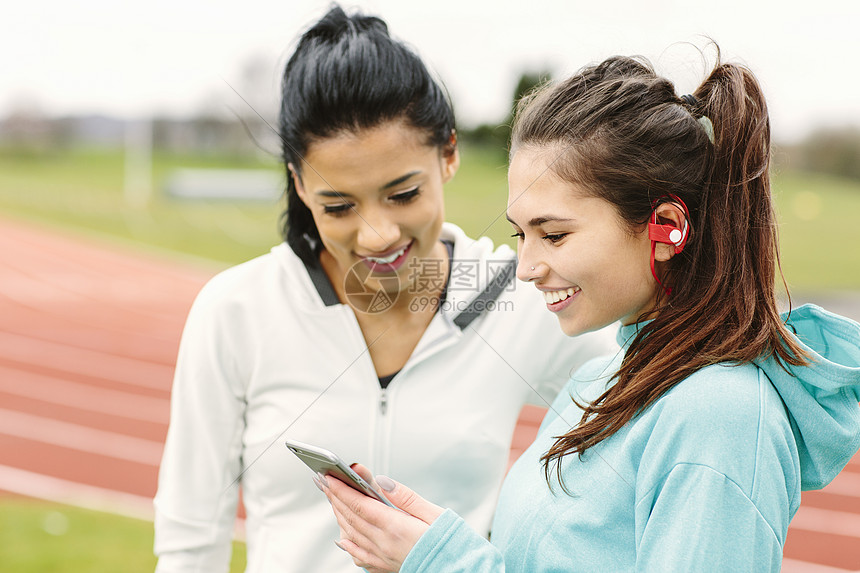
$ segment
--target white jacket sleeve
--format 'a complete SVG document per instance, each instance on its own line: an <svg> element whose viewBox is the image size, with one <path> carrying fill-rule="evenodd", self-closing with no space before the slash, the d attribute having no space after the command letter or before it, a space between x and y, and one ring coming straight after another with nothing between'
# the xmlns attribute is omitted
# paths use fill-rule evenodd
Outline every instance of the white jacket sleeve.
<svg viewBox="0 0 860 573"><path fill-rule="evenodd" d="M218 290L213 284L217 279L204 287L193 306L183 332L172 391L170 425L159 475L158 491L155 498L155 553L159 556L157 572L208 572L228 571L231 543L239 492L237 480L242 468L242 437L244 426L244 390L237 357L242 355L238 343L242 338L238 324L231 324L229 307L214 300Z"/></svg>

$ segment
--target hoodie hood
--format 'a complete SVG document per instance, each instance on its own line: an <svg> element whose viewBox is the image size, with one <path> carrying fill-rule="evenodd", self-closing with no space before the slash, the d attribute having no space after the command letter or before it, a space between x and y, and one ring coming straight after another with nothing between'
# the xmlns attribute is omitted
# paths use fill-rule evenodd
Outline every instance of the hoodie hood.
<svg viewBox="0 0 860 573"><path fill-rule="evenodd" d="M860 447L860 337L860 324L812 305L805 305L782 315L783 319L809 357L807 366L783 365L772 357L754 362L768 377L780 395L785 405L797 445L801 469L801 489L806 490L822 488L834 479Z"/></svg>

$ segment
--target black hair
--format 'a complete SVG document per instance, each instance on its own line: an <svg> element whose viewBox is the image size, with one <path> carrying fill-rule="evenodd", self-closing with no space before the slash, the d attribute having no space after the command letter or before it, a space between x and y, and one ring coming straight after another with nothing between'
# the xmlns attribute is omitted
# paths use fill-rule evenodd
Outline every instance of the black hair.
<svg viewBox="0 0 860 573"><path fill-rule="evenodd" d="M352 133L396 120L427 133L427 144L443 148L450 143L455 124L453 109L445 91L433 78L418 56L405 45L390 36L385 22L379 18L358 13L347 15L340 6L334 5L327 14L302 35L284 70L279 125L283 161L287 176L286 209L282 216L284 239L307 265L317 265L322 244L311 213L298 196L288 165L292 164L299 175L303 167L301 160L313 142L347 132Z"/></svg>

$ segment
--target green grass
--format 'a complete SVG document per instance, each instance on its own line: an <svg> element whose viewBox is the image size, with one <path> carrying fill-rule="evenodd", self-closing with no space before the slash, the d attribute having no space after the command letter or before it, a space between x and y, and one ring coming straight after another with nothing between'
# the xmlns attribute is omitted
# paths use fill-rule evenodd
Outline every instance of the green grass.
<svg viewBox="0 0 860 573"><path fill-rule="evenodd" d="M497 244L504 243L515 247L515 241L511 238L512 230L505 217L507 197L507 171L506 156L494 150L466 147L461 152L461 166L456 176L445 188L446 219L462 227L469 236L488 236Z"/></svg>
<svg viewBox="0 0 860 573"><path fill-rule="evenodd" d="M794 290L809 292L815 291L860 290L860 226L857 221L860 216L860 182L820 174L802 173L783 173L774 178L774 192L780 229L781 256L783 270L790 287Z"/></svg>
<svg viewBox="0 0 860 573"><path fill-rule="evenodd" d="M124 240L139 248L157 249L194 255L219 262L224 266L252 258L265 252L278 241L278 220L280 206L276 200L268 202L191 201L167 197L156 191L149 205L141 209L127 205L123 194L124 168L122 152L109 150L73 150L41 156L23 156L0 152L0 210L22 217L80 231L93 232ZM243 161L222 157L188 157L157 154L153 157L153 185L159 190L172 168L180 167L276 168L270 161Z"/></svg>
<svg viewBox="0 0 860 573"><path fill-rule="evenodd" d="M152 552L153 530L151 522L17 497L2 497L0 504L0 570L19 573L52 573L58 571L95 572L152 573L157 562ZM244 571L246 558L244 543L234 543L230 572Z"/></svg>

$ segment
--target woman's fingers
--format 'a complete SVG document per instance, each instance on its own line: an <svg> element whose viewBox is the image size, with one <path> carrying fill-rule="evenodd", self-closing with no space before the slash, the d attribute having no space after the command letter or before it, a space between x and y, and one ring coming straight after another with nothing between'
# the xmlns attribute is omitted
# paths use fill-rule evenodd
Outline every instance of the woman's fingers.
<svg viewBox="0 0 860 573"><path fill-rule="evenodd" d="M327 487L334 482L333 486L337 490L341 487L351 488L342 484L335 478L330 477L324 481L325 486L320 488L325 492L329 500L340 529L340 540L335 543L350 555L357 566L364 568L370 573L381 573L398 570L400 566L390 567L382 555L382 551L365 535L363 531L376 531L375 527L363 520L353 511L335 494ZM358 494L361 502L365 496ZM344 491L347 495L352 493ZM369 500L378 503L374 500Z"/></svg>
<svg viewBox="0 0 860 573"><path fill-rule="evenodd" d="M375 479L375 483L390 502L429 525L443 513L444 509L427 501L413 491L409 488L385 476L379 476Z"/></svg>
<svg viewBox="0 0 860 573"><path fill-rule="evenodd" d="M364 534L369 530L375 538L380 536L386 540L385 534L350 511L336 496L332 496L332 507L341 531L341 538L337 545L348 552L357 566L365 568L370 572L380 572L398 571L404 557L399 557L397 551L393 551L380 547L372 537Z"/></svg>
<svg viewBox="0 0 860 573"><path fill-rule="evenodd" d="M425 522L411 515L391 508L374 499L360 493L333 477L327 476L326 481L328 486L323 488L332 506L342 533L342 540L349 540L364 552L353 557L375 568L392 571L397 571L409 552L428 526Z"/></svg>
<svg viewBox="0 0 860 573"><path fill-rule="evenodd" d="M363 479L373 487L378 490L380 490L371 471L366 467L359 463L353 463L350 467Z"/></svg>
<svg viewBox="0 0 860 573"><path fill-rule="evenodd" d="M341 539L352 540L355 544L359 545L368 550L374 549L378 549L375 542L367 536L367 532L375 532L376 528L366 522L356 523L356 516L343 508L340 502L336 498L332 502L332 509L339 526Z"/></svg>
<svg viewBox="0 0 860 573"><path fill-rule="evenodd" d="M343 515L354 525L358 519L370 525L376 526L386 523L391 520L391 513L407 516L368 496L355 490L329 474L325 479L327 486L323 491L328 497L333 506L338 507Z"/></svg>
<svg viewBox="0 0 860 573"><path fill-rule="evenodd" d="M351 556L355 565L365 569L370 573L387 573L392 571L396 571L399 569L389 569L383 561L372 553L368 552L360 546L348 539L343 538L335 544Z"/></svg>
<svg viewBox="0 0 860 573"><path fill-rule="evenodd" d="M380 531L379 525L389 523L393 514L397 517L407 518L414 521L415 518L388 507L378 501L356 491L332 476L327 476L327 486L324 491L328 498L333 510L342 534L342 538L349 539L369 550L373 550L377 548L379 538L385 539L385 533Z"/></svg>

